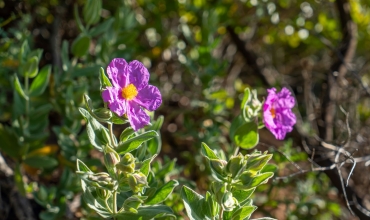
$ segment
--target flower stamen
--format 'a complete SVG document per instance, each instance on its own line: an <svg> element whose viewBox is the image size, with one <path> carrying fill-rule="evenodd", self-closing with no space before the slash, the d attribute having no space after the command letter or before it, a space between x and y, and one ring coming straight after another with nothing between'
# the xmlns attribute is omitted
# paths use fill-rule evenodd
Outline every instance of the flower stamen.
<svg viewBox="0 0 370 220"><path fill-rule="evenodd" d="M276 116L276 111L273 107L272 109L271 107L270 112L273 118L277 117Z"/></svg>
<svg viewBox="0 0 370 220"><path fill-rule="evenodd" d="M122 90L122 97L127 100L129 100L129 101L133 99L137 96L138 92L136 87L132 83L130 84L124 88Z"/></svg>

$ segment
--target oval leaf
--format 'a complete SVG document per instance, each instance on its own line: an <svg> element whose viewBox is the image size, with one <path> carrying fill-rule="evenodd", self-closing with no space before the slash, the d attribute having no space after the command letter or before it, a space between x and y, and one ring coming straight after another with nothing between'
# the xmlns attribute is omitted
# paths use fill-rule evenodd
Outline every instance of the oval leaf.
<svg viewBox="0 0 370 220"><path fill-rule="evenodd" d="M79 57L81 57L85 55L88 51L90 44L90 39L88 36L84 35L80 35L79 37L75 39L75 40L72 44L72 46L71 50L74 56Z"/></svg>
<svg viewBox="0 0 370 220"><path fill-rule="evenodd" d="M30 89L30 96L38 96L42 94L45 90L49 82L50 75L51 71L51 67L49 64L41 69L39 73L32 83Z"/></svg>
<svg viewBox="0 0 370 220"><path fill-rule="evenodd" d="M176 180L172 180L168 182L156 191L154 195L146 200L146 204L150 205L154 205L162 202L166 200L167 198L172 192L175 187L178 186L178 182Z"/></svg>
<svg viewBox="0 0 370 220"><path fill-rule="evenodd" d="M29 60L28 60L24 67L24 72L26 77L27 76L31 78L35 77L37 75L38 71L38 67L39 61L38 57L34 56Z"/></svg>
<svg viewBox="0 0 370 220"><path fill-rule="evenodd" d="M154 131L148 131L137 136L129 139L123 142L120 142L116 150L119 154L123 154L129 152L130 152L138 148L142 143L151 139L154 137L158 136L158 133Z"/></svg>
<svg viewBox="0 0 370 220"><path fill-rule="evenodd" d="M51 168L56 166L57 164L58 166L58 161L54 158L47 156L36 155L25 159L23 162L28 165L32 167L39 168Z"/></svg>
<svg viewBox="0 0 370 220"><path fill-rule="evenodd" d="M16 91L20 96L26 100L30 99L29 98L25 93L21 85L17 76L18 75L14 75L14 79L13 84L14 82L14 87Z"/></svg>
<svg viewBox="0 0 370 220"><path fill-rule="evenodd" d="M246 123L238 128L235 133L233 139L236 144L237 145L244 149L250 149L256 146L259 140L258 129L258 128L257 124L253 122L248 122L250 123Z"/></svg>

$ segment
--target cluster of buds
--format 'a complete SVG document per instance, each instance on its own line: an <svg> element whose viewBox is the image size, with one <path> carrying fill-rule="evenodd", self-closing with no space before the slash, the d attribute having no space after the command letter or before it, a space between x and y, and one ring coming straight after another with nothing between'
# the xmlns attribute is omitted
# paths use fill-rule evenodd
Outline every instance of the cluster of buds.
<svg viewBox="0 0 370 220"><path fill-rule="evenodd" d="M250 155L243 156L240 152L238 155L230 157L229 162L222 159L209 159L210 166L212 173L216 178L220 180L225 181L232 183L240 182L240 179L245 185L245 181L242 181L248 176L252 176L262 169L271 158L272 155L266 154L261 154L257 152Z"/></svg>
<svg viewBox="0 0 370 220"><path fill-rule="evenodd" d="M88 176L84 179L87 180L90 184L90 185L95 187L99 189L103 189L112 191L117 189L118 187L117 181L112 178L111 178L109 174L104 172L99 172L101 173L95 173L87 175Z"/></svg>

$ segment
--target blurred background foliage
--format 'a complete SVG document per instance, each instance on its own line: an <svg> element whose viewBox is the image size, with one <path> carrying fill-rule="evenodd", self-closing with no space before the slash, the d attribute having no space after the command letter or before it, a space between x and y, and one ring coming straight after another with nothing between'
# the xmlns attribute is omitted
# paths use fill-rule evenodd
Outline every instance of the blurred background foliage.
<svg viewBox="0 0 370 220"><path fill-rule="evenodd" d="M173 178L204 193L210 181L207 177L209 169L199 153L201 142L205 142L214 149L232 153L233 149L228 136L230 122L238 113L241 100L245 88L256 88L262 101L268 86L288 86L294 91L298 104L296 110L302 120L301 127L306 133L314 135L316 130L312 127L312 115L307 114L306 83L311 81L312 105L315 111L320 104L324 83L335 53L333 49L340 43L343 33L334 0L327 1L281 0L124 0L117 1L81 0L56 1L32 0L24 1L0 0L0 129L1 153L12 170L11 174L21 195L34 194L30 200L36 218L47 219L70 219L81 218L90 212L80 199L78 182L74 174L76 158L80 158L88 165L97 170L102 169L101 155L94 151L87 138L84 121L76 108L83 106L83 94L88 93L95 107L102 106L98 79L100 66L105 68L112 58L119 57L129 60L140 60L151 72L150 83L159 87L163 97L163 103L154 118L163 115L164 121L161 130L162 150L152 169L163 182ZM259 208L254 216L269 216L281 219L351 219L350 215L337 191L325 174L316 172L279 180L274 180L260 188L254 199ZM349 85L347 93L357 95L356 101L339 103L351 114L351 128L358 132L356 139L359 147L367 145L369 141L365 134L369 131L370 99L359 91L359 81L366 86L370 81L368 46L370 42L370 6L367 0L350 0L351 17L357 25L357 45L355 58L349 65L353 72L346 78ZM303 144L293 141L295 132L287 138L293 138L286 143L277 141L266 130L261 130L261 144L256 149L269 151L274 154L273 160L279 168L275 175L280 176L295 172L294 167L279 151L304 167L310 167L306 153L300 148ZM184 207L177 192L166 203L173 208L179 219L185 218ZM255 56L255 63L245 61L240 46L235 40L235 35ZM10 219L16 215L18 208L1 204L1 212ZM344 131L342 118L337 124L336 133L341 141L341 135ZM117 136L126 126L115 126ZM2 201L11 201L1 189ZM370 198L369 190L361 191L364 195L363 199ZM262 77L256 73L256 67L263 67ZM362 148L363 153L370 152L368 148ZM369 177L362 185L367 186ZM26 71L33 68L33 72Z"/></svg>

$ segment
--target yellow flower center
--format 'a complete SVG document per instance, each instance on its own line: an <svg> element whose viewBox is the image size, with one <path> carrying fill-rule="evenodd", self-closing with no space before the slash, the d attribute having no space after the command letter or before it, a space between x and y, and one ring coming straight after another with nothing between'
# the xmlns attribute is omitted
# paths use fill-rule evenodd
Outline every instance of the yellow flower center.
<svg viewBox="0 0 370 220"><path fill-rule="evenodd" d="M129 85L122 89L122 97L127 100L131 100L135 98L136 97L138 93L137 89L134 84L129 84Z"/></svg>
<svg viewBox="0 0 370 220"><path fill-rule="evenodd" d="M276 116L276 112L274 108L272 108L271 107L270 112L273 118L277 117Z"/></svg>

